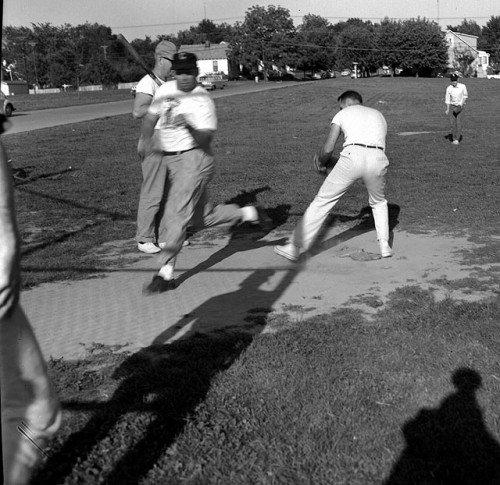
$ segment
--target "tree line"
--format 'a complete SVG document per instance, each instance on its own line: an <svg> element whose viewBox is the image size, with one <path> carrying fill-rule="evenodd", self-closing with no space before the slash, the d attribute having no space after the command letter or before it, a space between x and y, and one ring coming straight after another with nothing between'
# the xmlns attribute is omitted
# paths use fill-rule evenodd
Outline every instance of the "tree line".
<svg viewBox="0 0 500 485"><path fill-rule="evenodd" d="M247 10L243 21L230 25L226 23L217 24L207 19L174 35L158 36L155 40L148 36L143 39L133 39L131 43L146 61L154 65L154 47L159 40L168 39L177 45L227 42L229 61L235 71L252 76L262 70L266 77L281 74L287 66L304 72L321 70L350 68L356 62L361 76L366 76L383 66L415 76L429 76L446 69L448 61L448 48L442 31L437 23L426 19L394 20L387 18L378 23L354 18L333 24L321 16L310 14L305 15L301 24L295 27L288 9L272 6L267 7L255 6ZM19 79L42 87L79 86L97 84L113 86L120 82L135 82L143 76L142 70L129 58L109 26L87 23L76 26L41 23L26 27L5 26L3 30L2 44L3 66L3 79ZM495 71L500 70L500 17L492 17L483 28L475 22L465 19L460 25L448 27L451 31L478 36L478 48L491 53L490 62Z"/></svg>

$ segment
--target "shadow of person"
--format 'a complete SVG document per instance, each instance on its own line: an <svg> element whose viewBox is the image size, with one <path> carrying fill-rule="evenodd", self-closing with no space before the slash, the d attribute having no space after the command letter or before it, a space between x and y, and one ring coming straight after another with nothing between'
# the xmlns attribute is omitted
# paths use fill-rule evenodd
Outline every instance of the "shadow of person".
<svg viewBox="0 0 500 485"><path fill-rule="evenodd" d="M437 409L422 409L415 418L403 425L403 432L406 442L406 447L392 470L389 478L385 481L383 485L462 485L491 485L500 483L500 445L489 432L484 423L482 413L476 398L476 392L481 386L481 376L475 371L468 368L459 368L453 373L452 381L457 390L445 399Z"/></svg>
<svg viewBox="0 0 500 485"><path fill-rule="evenodd" d="M374 230L375 226L371 206L364 206L356 216L347 216L332 214L329 216L312 247L309 251L311 255L316 255L363 234ZM392 248L394 239L394 229L399 223L400 206L395 204L388 204L389 220L389 242ZM324 240L326 233L336 224L348 224L354 221L358 221L358 223L339 233L328 239Z"/></svg>
<svg viewBox="0 0 500 485"><path fill-rule="evenodd" d="M266 322L266 315L272 311L272 306L290 284L301 269L299 264L288 268L279 282L274 289L267 290L262 288L279 271L274 269L264 269L256 270L241 282L237 290L216 296L203 303L176 323L165 330L154 339L153 345L161 345L194 333L214 333L238 331L244 331L253 334L260 332Z"/></svg>
<svg viewBox="0 0 500 485"><path fill-rule="evenodd" d="M267 246L275 245L279 241L267 241L263 239L273 230L285 223L288 218L289 211L291 206L288 204L282 204L274 208L266 209L267 223L257 226L249 224L234 227L230 229L230 236L228 242L225 246L214 253L207 259L176 277L176 287L178 287L189 278L199 273L207 270L235 254L239 252L255 250Z"/></svg>
<svg viewBox="0 0 500 485"><path fill-rule="evenodd" d="M215 297L203 303L175 325L157 336L152 345L128 357L114 372L113 376L120 383L108 402L74 403L62 403L66 409L93 411L93 415L82 429L71 435L48 461L33 485L54 485L68 481L67 477L73 473L80 475L84 471L73 472L74 468L86 464L87 470L98 470L106 462L106 468L111 470L105 477L93 476L85 469L89 480L83 483L99 483L109 485L139 484L182 431L188 418L205 397L211 385L212 379L231 365L264 327L267 315L272 311L272 305L291 283L300 269L298 265L285 270L269 269L255 270L243 281L238 289ZM101 450L109 450L103 457Z"/></svg>

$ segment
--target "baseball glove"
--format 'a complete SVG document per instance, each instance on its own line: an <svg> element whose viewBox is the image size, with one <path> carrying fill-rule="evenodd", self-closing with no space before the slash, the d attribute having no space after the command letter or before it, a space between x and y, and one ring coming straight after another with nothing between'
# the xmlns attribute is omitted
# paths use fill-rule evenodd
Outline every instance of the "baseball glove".
<svg viewBox="0 0 500 485"><path fill-rule="evenodd" d="M323 175L327 174L328 170L332 169L335 165L337 160L333 158L333 156L330 157L326 162L322 162L320 159L319 152L316 152L313 157L313 166L316 172L322 175Z"/></svg>

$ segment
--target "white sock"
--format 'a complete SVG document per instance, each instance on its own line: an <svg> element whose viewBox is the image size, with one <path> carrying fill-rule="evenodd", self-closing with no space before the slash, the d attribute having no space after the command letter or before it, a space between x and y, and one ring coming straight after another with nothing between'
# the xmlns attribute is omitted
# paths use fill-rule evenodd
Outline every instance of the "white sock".
<svg viewBox="0 0 500 485"><path fill-rule="evenodd" d="M258 213L256 208L252 206L246 206L241 208L242 214L242 222L254 222L258 220Z"/></svg>
<svg viewBox="0 0 500 485"><path fill-rule="evenodd" d="M173 279L175 266L175 258L174 258L160 268L158 275L167 281Z"/></svg>

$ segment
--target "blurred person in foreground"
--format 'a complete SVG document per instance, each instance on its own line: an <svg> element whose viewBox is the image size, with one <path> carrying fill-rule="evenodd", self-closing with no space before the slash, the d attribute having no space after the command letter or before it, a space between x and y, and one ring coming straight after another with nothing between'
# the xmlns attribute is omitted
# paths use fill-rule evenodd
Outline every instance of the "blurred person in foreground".
<svg viewBox="0 0 500 485"><path fill-rule="evenodd" d="M3 481L4 485L26 485L30 481L33 471L44 455L43 448L60 426L61 418L60 405L48 376L46 364L31 326L19 304L20 284L20 246L14 207L14 193L11 170L8 164L8 156L0 138L0 372ZM4 132L6 118L0 113L0 133Z"/></svg>
<svg viewBox="0 0 500 485"><path fill-rule="evenodd" d="M214 102L206 90L197 84L198 73L197 58L194 53L182 52L174 55L173 68L175 72L175 83L166 83L159 88L147 113L143 120L142 133L147 153L155 150L161 152L162 162L167 166L169 187L165 209L165 213L159 232L159 245L163 252L159 256L163 264L147 289L147 293L162 292L175 288L174 270L176 258L185 240L188 226L192 225L195 230L222 224L234 225L240 222L259 223L261 215L254 206L240 207L235 204L223 204L213 207L208 194L208 185L214 174L215 162L211 144L217 128L217 120Z"/></svg>

